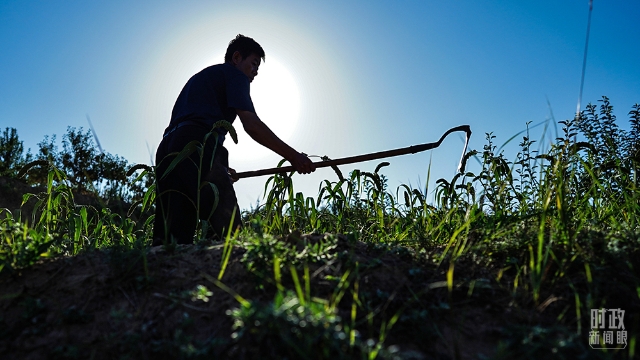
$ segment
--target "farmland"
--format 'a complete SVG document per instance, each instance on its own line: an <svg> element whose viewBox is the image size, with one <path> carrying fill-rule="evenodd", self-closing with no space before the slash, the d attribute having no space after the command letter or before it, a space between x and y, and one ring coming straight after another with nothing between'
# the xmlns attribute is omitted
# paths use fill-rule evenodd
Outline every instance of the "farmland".
<svg viewBox="0 0 640 360"><path fill-rule="evenodd" d="M243 229L219 241L209 240L200 227L193 245L150 246L156 176L150 166L130 166L118 156L90 153L90 136L70 128L62 152L56 152L54 143L46 138L35 156L13 156L13 166L5 166L0 189L2 195L0 261L0 352L8 358L313 358L501 359L580 358L633 358L640 320L640 195L638 173L640 166L640 105L634 105L628 114L629 130L620 128L609 101L605 96L598 105L588 105L578 118L559 122L561 129L553 143L540 147L527 130L519 136L518 153L509 156L498 150L496 137L488 132L484 148L467 152L464 162L479 161L478 170L464 169L450 179L438 179L434 188L415 189L405 185L389 190L384 176L385 162L344 175L336 168L334 180L324 180L314 198L296 192L294 174L274 175L267 180L263 205L243 212ZM621 309L624 328L614 328L612 342L591 342L593 309ZM3 143L11 143L8 128Z"/></svg>

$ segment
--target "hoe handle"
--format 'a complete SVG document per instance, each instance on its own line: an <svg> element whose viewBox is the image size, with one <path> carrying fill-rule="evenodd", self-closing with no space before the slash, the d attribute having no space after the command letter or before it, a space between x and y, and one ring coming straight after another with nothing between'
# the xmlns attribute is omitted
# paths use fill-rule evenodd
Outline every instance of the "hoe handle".
<svg viewBox="0 0 640 360"><path fill-rule="evenodd" d="M316 168L328 167L332 166L348 164L402 155L415 153L437 148L448 135L453 132L463 131L467 134L466 138L465 147L463 153L463 158L466 150L471 133L470 125L462 125L450 129L442 135L438 141L433 143L428 143L401 148L397 149L378 152L324 161L316 162L314 164ZM295 171L293 166L280 167L236 173L237 178L246 178Z"/></svg>

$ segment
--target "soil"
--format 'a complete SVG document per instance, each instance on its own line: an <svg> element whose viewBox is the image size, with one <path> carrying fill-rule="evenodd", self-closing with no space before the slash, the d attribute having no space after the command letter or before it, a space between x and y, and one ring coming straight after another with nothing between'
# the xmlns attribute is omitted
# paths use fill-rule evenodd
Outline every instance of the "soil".
<svg viewBox="0 0 640 360"><path fill-rule="evenodd" d="M209 278L217 278L220 268L223 243L211 246L180 245L170 253L162 245L142 251L115 252L93 251L76 256L46 260L17 274L0 274L0 307L2 314L0 336L0 351L5 359L85 358L102 359L116 358L126 354L135 354L139 357L162 357L158 349L182 332L191 338L191 342L201 344L212 339L224 339L217 353L222 356L239 353L231 341L232 321L226 310L238 307L238 302L229 294L212 283ZM348 252L360 265L360 294L382 294L377 318L388 318L417 296L423 305L439 306L444 309L437 318L424 318L425 324L406 326L400 321L384 345L396 345L402 357L418 359L435 358L474 358L479 354L491 356L497 343L505 316L515 316L485 301L471 302L457 302L456 311L446 310L448 299L444 274L433 267L417 266L410 256L377 249L360 242L352 243L340 235L337 251ZM240 261L244 251L234 248L222 281L245 299L266 302L274 299L273 287L260 287L255 274L249 273ZM336 285L325 281L327 274L341 272L341 262L335 262L311 268L314 295L328 298ZM178 295L193 289L198 285L205 285L212 293L207 302L182 298ZM341 301L341 311L348 312L351 306L351 299ZM324 235L304 235L305 241L319 241ZM183 326L188 317L190 326Z"/></svg>

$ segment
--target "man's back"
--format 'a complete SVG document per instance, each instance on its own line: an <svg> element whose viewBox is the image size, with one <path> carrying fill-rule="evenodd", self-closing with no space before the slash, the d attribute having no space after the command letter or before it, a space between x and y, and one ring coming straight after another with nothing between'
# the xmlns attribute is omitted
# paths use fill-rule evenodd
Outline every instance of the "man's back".
<svg viewBox="0 0 640 360"><path fill-rule="evenodd" d="M219 64L208 67L191 77L185 85L177 99L172 112L172 116L167 131L173 128L183 121L197 121L209 128L218 120L225 120L231 123L236 119L237 109L255 112L250 95L250 86L246 75L234 67L227 64ZM218 128L221 135L227 134L225 128Z"/></svg>

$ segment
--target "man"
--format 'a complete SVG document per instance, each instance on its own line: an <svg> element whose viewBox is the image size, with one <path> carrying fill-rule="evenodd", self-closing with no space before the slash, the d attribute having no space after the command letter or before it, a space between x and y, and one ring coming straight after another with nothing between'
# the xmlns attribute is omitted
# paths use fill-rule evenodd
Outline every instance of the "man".
<svg viewBox="0 0 640 360"><path fill-rule="evenodd" d="M223 127L212 128L217 121L225 120L231 123L239 116L244 129L254 140L275 152L290 162L299 173L306 174L315 171L315 166L306 155L298 152L278 138L257 115L250 96L250 84L258 74L258 68L266 56L261 46L251 38L239 34L230 42L226 52L224 64L210 66L193 76L183 88L174 106L170 123L156 152L156 178L157 183L156 212L153 237L153 245L166 244L175 241L179 243L192 243L198 219L207 220L211 224L214 237L223 238L225 230L231 225L234 230L240 226L240 215L232 183L235 170L228 168L228 153L223 144L227 130ZM189 153L188 157L180 159L179 153Z"/></svg>

